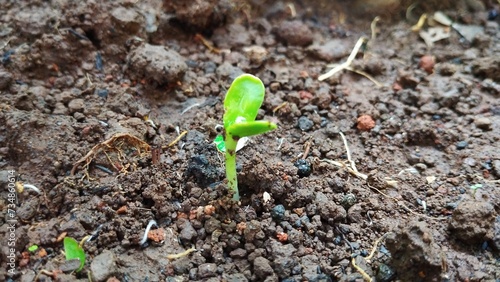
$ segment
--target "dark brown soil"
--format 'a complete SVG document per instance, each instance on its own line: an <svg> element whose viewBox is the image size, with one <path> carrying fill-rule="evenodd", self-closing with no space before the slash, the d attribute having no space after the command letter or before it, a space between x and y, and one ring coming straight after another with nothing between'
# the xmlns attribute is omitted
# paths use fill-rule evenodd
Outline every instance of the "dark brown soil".
<svg viewBox="0 0 500 282"><path fill-rule="evenodd" d="M429 1L417 7L408 21L404 16L409 1L249 1L215 0L125 1L0 1L0 180L2 187L0 205L6 216L0 220L1 258L0 281L101 281L370 281L500 281L500 51L499 6L496 1L463 0L455 3ZM216 134L215 125L222 123L224 95L233 79L244 72L260 76L266 87L266 97L258 118L278 122L278 130L254 138L238 155L240 203L232 203L225 181L223 158L212 142ZM432 12L438 8L462 25L476 28L470 41L455 33L429 47L411 28L422 11ZM381 86L356 73L344 70L321 82L318 77L332 68L328 64L345 62L360 36L371 37L370 22L380 14L377 37L368 41L351 66L372 76ZM74 272L78 265L64 259L62 238L67 235L79 241L90 234L83 246L88 258L82 271ZM39 187L40 195L28 187L13 193L14 180ZM340 133L345 135L353 162L359 173L354 172ZM156 220L145 243L141 243L149 221ZM30 252L27 248L36 244L40 249Z"/></svg>

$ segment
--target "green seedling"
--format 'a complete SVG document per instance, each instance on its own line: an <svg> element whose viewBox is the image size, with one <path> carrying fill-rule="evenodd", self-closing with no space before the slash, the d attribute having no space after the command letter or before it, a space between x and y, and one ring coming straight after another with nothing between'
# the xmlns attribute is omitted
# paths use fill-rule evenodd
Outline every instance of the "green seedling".
<svg viewBox="0 0 500 282"><path fill-rule="evenodd" d="M32 244L29 248L28 246L28 251L32 252L36 252L34 251L38 250L39 246L35 244L33 246Z"/></svg>
<svg viewBox="0 0 500 282"><path fill-rule="evenodd" d="M226 171L226 176L228 180L229 190L233 192L233 199L239 201L239 196L236 167L236 154L238 142L241 138L265 133L277 128L277 125L269 121L254 121L263 102L265 93L265 87L260 79L250 74L243 74L236 78L231 85L226 95L224 102L224 108L225 112L223 117L224 127L224 136Z"/></svg>
<svg viewBox="0 0 500 282"><path fill-rule="evenodd" d="M83 249L82 244L80 244L73 238L69 237L65 237L63 242L64 244L64 248L66 259L66 260L79 259L80 263L80 267L76 270L78 272L82 270L84 266L86 257L85 253ZM83 239L82 242L84 241Z"/></svg>
<svg viewBox="0 0 500 282"><path fill-rule="evenodd" d="M473 193L472 191L473 195L475 194L477 189L484 187L482 186L484 185L478 183L473 185L472 186L471 184L470 189L472 189Z"/></svg>

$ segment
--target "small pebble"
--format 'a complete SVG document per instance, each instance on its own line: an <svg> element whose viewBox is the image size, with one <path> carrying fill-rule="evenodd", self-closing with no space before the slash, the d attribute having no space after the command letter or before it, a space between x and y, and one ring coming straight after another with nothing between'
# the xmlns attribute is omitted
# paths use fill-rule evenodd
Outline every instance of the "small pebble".
<svg viewBox="0 0 500 282"><path fill-rule="evenodd" d="M468 157L464 159L463 162L465 164L471 167L474 167L476 164L476 160L474 158Z"/></svg>
<svg viewBox="0 0 500 282"><path fill-rule="evenodd" d="M298 121L298 127L303 131L308 131L314 126L314 122L307 117L305 116L301 116Z"/></svg>
<svg viewBox="0 0 500 282"><path fill-rule="evenodd" d="M271 211L271 216L274 220L279 221L283 220L285 213L285 208L283 205L279 204L280 205L276 205Z"/></svg>
<svg viewBox="0 0 500 282"><path fill-rule="evenodd" d="M296 20L294 21L285 21L280 24L276 32L279 38L281 39L289 45L306 46L312 43L314 38L312 32L307 25L300 21Z"/></svg>
<svg viewBox="0 0 500 282"><path fill-rule="evenodd" d="M446 208L452 210L457 208L458 204L454 202L452 203L447 203L445 206Z"/></svg>
<svg viewBox="0 0 500 282"><path fill-rule="evenodd" d="M377 282L378 281L385 282L392 281L395 275L395 270L385 264L380 264L378 270L376 277Z"/></svg>
<svg viewBox="0 0 500 282"><path fill-rule="evenodd" d="M96 91L98 96L103 98L107 98L108 94L108 90L106 89L99 89Z"/></svg>
<svg viewBox="0 0 500 282"><path fill-rule="evenodd" d="M361 115L357 120L357 128L362 131L369 131L373 128L375 127L375 122L371 116L367 115Z"/></svg>
<svg viewBox="0 0 500 282"><path fill-rule="evenodd" d="M435 57L430 55L426 55L422 56L419 62L419 67L421 68L429 74L433 73L435 62Z"/></svg>
<svg viewBox="0 0 500 282"><path fill-rule="evenodd" d="M496 19L498 17L499 13L496 9L492 8L494 9L492 9L488 11L488 15L487 19L490 21L492 21Z"/></svg>
<svg viewBox="0 0 500 282"><path fill-rule="evenodd" d="M311 173L312 171L310 163L307 160L303 159L299 159L294 163L294 167L295 166L298 168L297 175L302 178L303 177L308 177Z"/></svg>
<svg viewBox="0 0 500 282"><path fill-rule="evenodd" d="M354 194L349 193L345 195L344 195L341 201L341 205L347 210L356 203L356 198Z"/></svg>
<svg viewBox="0 0 500 282"><path fill-rule="evenodd" d="M456 145L457 150L461 150L466 148L468 146L468 142L464 141L459 141Z"/></svg>
<svg viewBox="0 0 500 282"><path fill-rule="evenodd" d="M0 90L3 90L8 88L11 84L13 80L13 77L11 73L1 70L0 71Z"/></svg>
<svg viewBox="0 0 500 282"><path fill-rule="evenodd" d="M479 128L483 130L491 130L492 122L489 118L485 117L480 117L474 120L474 124Z"/></svg>

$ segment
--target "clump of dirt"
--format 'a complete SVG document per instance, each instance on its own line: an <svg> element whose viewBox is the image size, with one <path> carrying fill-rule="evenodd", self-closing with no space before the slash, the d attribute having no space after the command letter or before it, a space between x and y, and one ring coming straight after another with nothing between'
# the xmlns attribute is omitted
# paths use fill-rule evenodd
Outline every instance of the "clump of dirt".
<svg viewBox="0 0 500 282"><path fill-rule="evenodd" d="M212 1L208 1L196 0L193 2L188 3L181 0L176 0L172 1L163 1L163 7L167 13L173 13L180 24L195 30L203 30L205 31L220 25L228 18L233 11L236 11L238 5L244 5L243 1L240 3L227 0L220 1L216 0Z"/></svg>
<svg viewBox="0 0 500 282"><path fill-rule="evenodd" d="M398 273L400 278L404 280L423 281L428 281L439 280L443 270L446 270L446 259L441 249L433 237L432 231L426 223L412 221L400 226L396 233L391 235L387 239L387 248L391 253L393 265Z"/></svg>

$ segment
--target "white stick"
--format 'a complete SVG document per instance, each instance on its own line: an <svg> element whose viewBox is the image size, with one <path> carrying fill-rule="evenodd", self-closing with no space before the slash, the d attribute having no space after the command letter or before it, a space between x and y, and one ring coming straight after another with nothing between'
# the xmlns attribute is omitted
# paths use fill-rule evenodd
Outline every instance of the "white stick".
<svg viewBox="0 0 500 282"><path fill-rule="evenodd" d="M23 184L24 189L29 189L34 191L38 194L42 194L40 190L40 189L33 185L29 184Z"/></svg>
<svg viewBox="0 0 500 282"><path fill-rule="evenodd" d="M141 246L142 245L146 242L148 238L148 234L152 226L158 227L158 226L155 220L150 220L147 226L144 234L142 240L139 242Z"/></svg>

